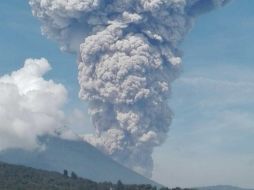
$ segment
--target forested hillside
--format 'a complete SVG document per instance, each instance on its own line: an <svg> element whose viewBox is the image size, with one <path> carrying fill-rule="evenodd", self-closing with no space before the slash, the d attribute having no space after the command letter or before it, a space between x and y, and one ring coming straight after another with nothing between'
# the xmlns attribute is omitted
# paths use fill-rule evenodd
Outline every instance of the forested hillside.
<svg viewBox="0 0 254 190"><path fill-rule="evenodd" d="M45 171L31 168L22 166L13 165L2 163L0 163L0 189L3 190L154 190L157 188L150 185L123 185L119 180L117 184L113 184L109 182L101 183L97 183L90 180L79 178L74 172L65 170L61 175L61 173ZM166 190L169 188L160 188Z"/></svg>

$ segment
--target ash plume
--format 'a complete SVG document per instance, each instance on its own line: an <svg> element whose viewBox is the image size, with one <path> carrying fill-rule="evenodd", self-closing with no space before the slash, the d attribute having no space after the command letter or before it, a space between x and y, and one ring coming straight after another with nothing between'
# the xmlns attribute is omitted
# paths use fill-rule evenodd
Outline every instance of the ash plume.
<svg viewBox="0 0 254 190"><path fill-rule="evenodd" d="M153 166L152 154L154 147L161 145L166 139L172 117L172 113L168 105L171 92L171 84L178 76L181 70L182 56L178 46L192 26L195 18L201 14L222 6L229 0L29 0L33 14L41 20L43 34L59 43L62 50L77 53L79 58L78 62L80 90L80 98L89 102L90 107L89 112L96 131L96 135L84 136L86 140L120 163L144 175L151 177Z"/></svg>

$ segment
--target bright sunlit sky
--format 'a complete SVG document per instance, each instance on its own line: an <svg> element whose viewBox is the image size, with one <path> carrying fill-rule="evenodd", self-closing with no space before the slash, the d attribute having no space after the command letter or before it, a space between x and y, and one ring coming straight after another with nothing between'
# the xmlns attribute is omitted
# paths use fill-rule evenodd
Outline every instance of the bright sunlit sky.
<svg viewBox="0 0 254 190"><path fill-rule="evenodd" d="M196 24L181 47L184 53L184 65L182 75L175 82L172 89L173 93L169 103L174 113L174 118L168 140L162 147L156 149L154 156L155 166L154 179L163 184L171 186L194 186L226 184L247 187L254 187L254 80L254 0L234 0L226 7L202 16L197 20ZM76 56L65 53L60 51L57 44L43 37L40 32L40 23L32 15L27 1L16 0L0 1L0 76L22 67L25 59L29 57L36 58L44 57L48 59L54 69L45 77L65 85L69 93L69 100L66 109L67 113L75 108L80 110L76 115L76 119L72 127L77 133L90 133L92 129L86 110L86 104L78 99L79 88L77 79Z"/></svg>

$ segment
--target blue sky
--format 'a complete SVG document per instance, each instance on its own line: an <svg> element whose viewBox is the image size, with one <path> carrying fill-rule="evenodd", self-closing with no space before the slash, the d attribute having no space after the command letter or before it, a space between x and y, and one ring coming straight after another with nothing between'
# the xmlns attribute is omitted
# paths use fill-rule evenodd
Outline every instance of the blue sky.
<svg viewBox="0 0 254 190"><path fill-rule="evenodd" d="M254 187L254 137L254 67L253 63L254 57L254 35L254 0L234 0L227 7L202 16L197 20L196 24L181 47L184 53L184 68L181 77L174 82L173 89L173 95L170 104L175 116L167 142L154 152L155 166L154 179L169 186L193 186L223 184L228 184L249 187ZM86 113L86 105L78 99L79 86L77 80L76 56L61 52L56 43L45 39L40 32L40 24L32 15L27 1L12 0L0 2L0 18L1 22L0 29L0 74L2 75L22 67L24 60L29 57L37 58L44 57L48 59L54 69L45 77L63 83L69 91L69 101L66 107L67 112L74 108L78 108ZM78 132L90 132L92 128L87 115L85 113L80 123L73 127ZM84 127L80 127L83 122Z"/></svg>
<svg viewBox="0 0 254 190"><path fill-rule="evenodd" d="M169 138L164 146L159 148L154 155L156 162L155 178L170 183L188 185L186 184L201 185L230 184L253 187L254 169L254 151L253 147L254 143L254 103L253 99L254 91L254 79L253 75L254 69L253 61L254 39L253 35L254 27L253 21L254 17L254 2L249 0L235 1L224 8L210 13L201 17L197 20L196 24L182 45L184 52L184 70L182 75L175 83L173 87L173 95L170 103L175 115Z"/></svg>

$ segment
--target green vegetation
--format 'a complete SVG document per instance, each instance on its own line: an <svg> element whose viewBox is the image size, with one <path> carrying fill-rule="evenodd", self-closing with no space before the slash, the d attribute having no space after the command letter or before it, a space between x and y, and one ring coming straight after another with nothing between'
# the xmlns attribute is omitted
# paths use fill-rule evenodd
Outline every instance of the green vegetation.
<svg viewBox="0 0 254 190"><path fill-rule="evenodd" d="M73 171L69 177L67 170L64 170L62 174L56 172L52 172L35 169L27 167L11 165L10 164L0 163L0 189L3 190L156 190L157 188L150 185L125 185L119 180L117 184L113 184L109 182L99 183L94 182L86 179L80 178ZM167 188L161 188L161 190L170 190ZM174 190L182 190L179 188L175 188Z"/></svg>

